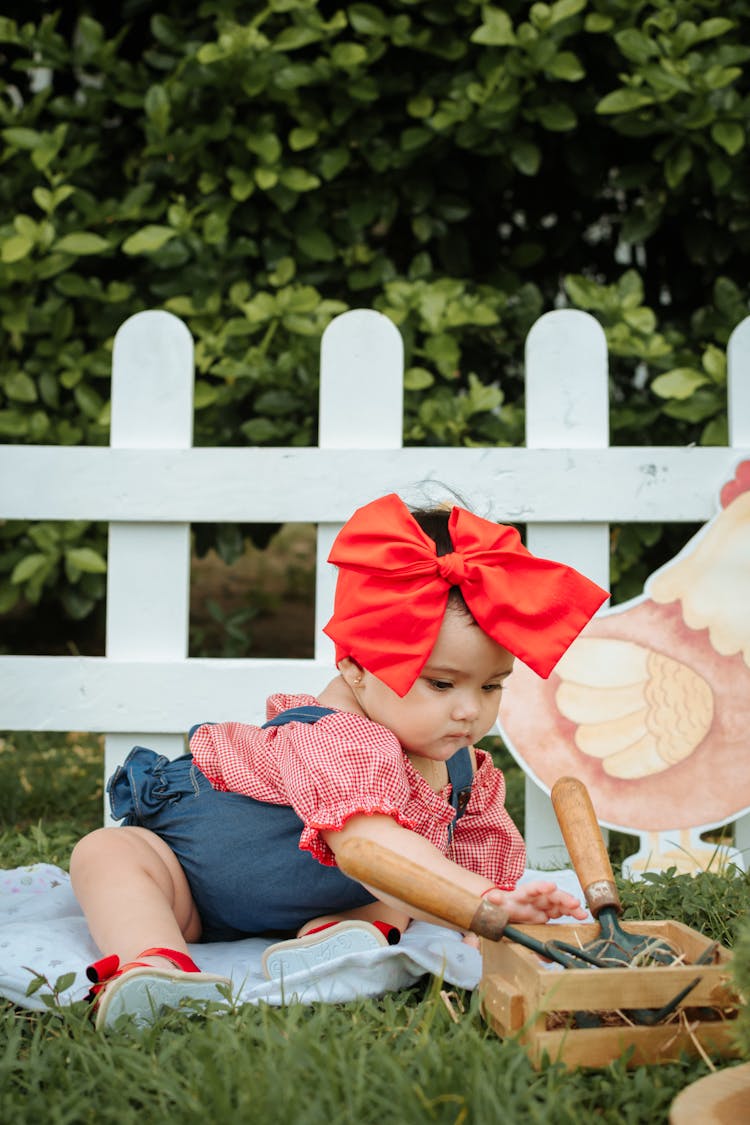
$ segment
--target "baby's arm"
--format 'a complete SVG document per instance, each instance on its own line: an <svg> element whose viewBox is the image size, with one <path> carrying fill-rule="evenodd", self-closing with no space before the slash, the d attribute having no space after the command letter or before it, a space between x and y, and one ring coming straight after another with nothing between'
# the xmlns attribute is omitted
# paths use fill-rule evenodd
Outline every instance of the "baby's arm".
<svg viewBox="0 0 750 1125"><path fill-rule="evenodd" d="M551 918L569 914L581 918L587 917L577 899L556 887L553 882L539 881L522 885L510 892L493 889L493 884L486 878L462 867L447 858L427 840L385 815L360 815L351 816L341 831L323 833L324 839L335 855L342 841L354 837L373 840L419 864L428 871L440 876L477 895L488 893L490 900L506 907L511 922L545 922ZM392 907L407 911L410 917L446 925L443 920L418 911L404 902L368 887L375 897Z"/></svg>

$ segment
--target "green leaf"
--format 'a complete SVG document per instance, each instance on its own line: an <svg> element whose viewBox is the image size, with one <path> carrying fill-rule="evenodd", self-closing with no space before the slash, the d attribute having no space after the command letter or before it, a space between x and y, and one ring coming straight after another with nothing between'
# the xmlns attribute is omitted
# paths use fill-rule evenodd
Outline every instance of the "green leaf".
<svg viewBox="0 0 750 1125"><path fill-rule="evenodd" d="M693 153L691 147L687 144L680 144L675 152L670 153L664 165L666 182L670 188L674 189L680 184L692 167L693 161Z"/></svg>
<svg viewBox="0 0 750 1125"><path fill-rule="evenodd" d="M319 134L317 130L300 126L292 129L289 134L289 145L292 151L300 151L316 144L319 138Z"/></svg>
<svg viewBox="0 0 750 1125"><path fill-rule="evenodd" d="M261 167L255 170L255 180L258 186L261 190L266 191L271 190L278 182L278 173L272 169Z"/></svg>
<svg viewBox="0 0 750 1125"><path fill-rule="evenodd" d="M701 446L729 446L728 421L726 417L718 417L710 420L706 425L701 433L700 442Z"/></svg>
<svg viewBox="0 0 750 1125"><path fill-rule="evenodd" d="M289 167L282 170L279 178L281 183L286 187L295 192L303 192L310 191L320 186L320 181L318 177L310 173L306 169L299 167Z"/></svg>
<svg viewBox="0 0 750 1125"><path fill-rule="evenodd" d="M55 993L60 993L65 991L71 987L75 983L77 974L74 972L69 972L59 976L54 983L54 989Z"/></svg>
<svg viewBox="0 0 750 1125"><path fill-rule="evenodd" d="M291 26L283 29L271 44L271 50L281 52L297 50L320 40L326 34L322 29L308 28L300 26Z"/></svg>
<svg viewBox="0 0 750 1125"><path fill-rule="evenodd" d="M256 184L254 178L245 170L230 166L227 172L228 177L231 183L230 193L233 199L243 202L251 196L255 190Z"/></svg>
<svg viewBox="0 0 750 1125"><path fill-rule="evenodd" d="M502 403L503 397L502 393L497 386L483 384L472 371L468 376L469 387L467 398L472 413L484 412L494 410Z"/></svg>
<svg viewBox="0 0 750 1125"><path fill-rule="evenodd" d="M272 132L256 134L251 134L244 139L246 148L260 158L265 164L273 165L281 158L283 147L278 137Z"/></svg>
<svg viewBox="0 0 750 1125"><path fill-rule="evenodd" d="M11 264L28 256L34 245L34 240L24 235L13 235L3 241L0 250L0 259L7 264Z"/></svg>
<svg viewBox="0 0 750 1125"><path fill-rule="evenodd" d="M107 564L104 558L91 547L78 547L65 550L66 563L85 573L106 573Z"/></svg>
<svg viewBox="0 0 750 1125"><path fill-rule="evenodd" d="M336 256L336 248L330 236L323 229L316 229L302 233L298 236L297 245L307 256L315 260L324 261L332 261Z"/></svg>
<svg viewBox="0 0 750 1125"><path fill-rule="evenodd" d="M595 282L581 275L567 275L564 279L564 284L567 295L576 307L583 309L596 309L601 307L603 295L602 287Z"/></svg>
<svg viewBox="0 0 750 1125"><path fill-rule="evenodd" d="M171 114L171 105L165 85L155 84L147 90L144 101L144 111L151 122L160 133L165 134L169 127Z"/></svg>
<svg viewBox="0 0 750 1125"><path fill-rule="evenodd" d="M389 31L389 22L382 11L373 5L365 3L351 4L347 11L348 20L353 29L363 35L382 36L387 35Z"/></svg>
<svg viewBox="0 0 750 1125"><path fill-rule="evenodd" d="M96 234L84 231L78 231L69 233L56 242L53 247L56 251L80 256L99 253L110 248L108 241Z"/></svg>
<svg viewBox="0 0 750 1125"><path fill-rule="evenodd" d="M409 152L422 148L432 140L434 136L431 130L423 127L414 126L404 129L401 134L400 141L400 147L402 151Z"/></svg>
<svg viewBox="0 0 750 1125"><path fill-rule="evenodd" d="M721 384L726 383L727 367L726 353L711 343L704 351L702 357L702 363L705 370L714 382Z"/></svg>
<svg viewBox="0 0 750 1125"><path fill-rule="evenodd" d="M595 112L603 114L627 113L655 103L652 95L631 87L624 87L610 93L600 100L595 107Z"/></svg>
<svg viewBox="0 0 750 1125"><path fill-rule="evenodd" d="M35 383L25 371L16 370L2 380L1 385L7 396L11 400L30 403L36 401L38 396Z"/></svg>
<svg viewBox="0 0 750 1125"><path fill-rule="evenodd" d="M92 420L97 420L104 404L100 395L89 384L79 383L75 388L73 393L76 403L83 414Z"/></svg>
<svg viewBox="0 0 750 1125"><path fill-rule="evenodd" d="M584 24L585 31L594 34L601 34L610 31L614 24L612 17L598 13L590 13L585 17Z"/></svg>
<svg viewBox="0 0 750 1125"><path fill-rule="evenodd" d="M738 122L716 122L711 129L711 135L714 141L730 155L735 155L745 146L745 133L743 128Z"/></svg>
<svg viewBox="0 0 750 1125"><path fill-rule="evenodd" d="M24 127L11 127L2 130L3 139L11 146L29 151L33 151L43 145L45 140L44 135L35 130Z"/></svg>
<svg viewBox="0 0 750 1125"><path fill-rule="evenodd" d="M482 24L470 36L470 41L487 46L505 46L514 44L516 41L510 16L506 12L491 5L485 5L482 9Z"/></svg>
<svg viewBox="0 0 750 1125"><path fill-rule="evenodd" d="M683 400L689 398L697 388L709 382L705 374L692 368L684 367L674 369L656 377L651 384L651 390L661 398Z"/></svg>
<svg viewBox="0 0 750 1125"><path fill-rule="evenodd" d="M242 305L242 311L250 324L262 324L277 316L278 310L276 298L271 293L259 292L252 299Z"/></svg>
<svg viewBox="0 0 750 1125"><path fill-rule="evenodd" d="M663 407L663 413L668 417L675 418L685 422L694 423L703 422L716 415L720 407L713 393L706 395L703 388L699 388L692 397L685 400L672 400Z"/></svg>
<svg viewBox="0 0 750 1125"><path fill-rule="evenodd" d="M434 107L434 99L426 94L419 94L409 99L407 103L407 111L410 116L417 118L425 118L432 114Z"/></svg>
<svg viewBox="0 0 750 1125"><path fill-rule="evenodd" d="M725 160L719 159L714 157L708 161L707 167L713 186L718 191L726 187L732 177L732 170L729 164Z"/></svg>
<svg viewBox="0 0 750 1125"><path fill-rule="evenodd" d="M716 90L723 89L729 86L742 76L742 69L738 67L733 67L711 66L703 74L703 81L707 88L711 90Z"/></svg>
<svg viewBox="0 0 750 1125"><path fill-rule="evenodd" d="M327 180L331 180L349 164L351 158L349 152L343 148L335 148L323 153L319 161L321 175Z"/></svg>
<svg viewBox="0 0 750 1125"><path fill-rule="evenodd" d="M647 62L650 57L659 54L659 49L657 44L642 32L634 28L627 28L615 34L614 38L617 45L624 56L630 60L639 64Z"/></svg>
<svg viewBox="0 0 750 1125"><path fill-rule="evenodd" d="M0 436L16 438L17 437L26 437L28 433L29 423L27 416L17 410L0 410Z"/></svg>
<svg viewBox="0 0 750 1125"><path fill-rule="evenodd" d="M45 978L38 974L28 985L25 991L25 995L29 997L33 995L43 987L47 983Z"/></svg>
<svg viewBox="0 0 750 1125"><path fill-rule="evenodd" d="M586 7L588 0L558 0L550 6L550 26L576 15Z"/></svg>
<svg viewBox="0 0 750 1125"><path fill-rule="evenodd" d="M550 131L559 132L567 131L575 128L577 121L576 113L566 104L561 102L540 107L536 110L536 114L542 126Z"/></svg>
<svg viewBox="0 0 750 1125"><path fill-rule="evenodd" d="M274 270L269 273L268 277L271 284L277 287L287 285L294 278L296 271L296 264L294 260L291 256L285 256L278 261Z"/></svg>
<svg viewBox="0 0 750 1125"><path fill-rule="evenodd" d="M698 40L703 41L723 35L726 32L732 30L735 26L735 22L725 18L715 17L702 21L698 26Z"/></svg>
<svg viewBox="0 0 750 1125"><path fill-rule="evenodd" d="M403 384L405 390L422 390L434 384L434 376L427 369L420 367L410 367L405 371Z"/></svg>
<svg viewBox="0 0 750 1125"><path fill-rule="evenodd" d="M42 187L35 187L32 192L32 197L37 204L45 213L50 214L63 202L75 192L75 188L70 185L63 184L51 191Z"/></svg>
<svg viewBox="0 0 750 1125"><path fill-rule="evenodd" d="M242 432L252 444L266 444L278 439L280 431L277 423L268 418L253 418L247 422L243 423L240 428Z"/></svg>
<svg viewBox="0 0 750 1125"><path fill-rule="evenodd" d="M172 228L164 225L151 224L142 228L127 238L121 246L124 253L131 256L139 254L148 254L159 250L178 233Z"/></svg>
<svg viewBox="0 0 750 1125"><path fill-rule="evenodd" d="M0 614L4 614L10 612L18 603L20 595L18 589L7 582L0 584Z"/></svg>
<svg viewBox="0 0 750 1125"><path fill-rule="evenodd" d="M522 174L532 176L538 172L541 162L541 150L533 143L519 139L511 142L510 156L513 164Z"/></svg>
<svg viewBox="0 0 750 1125"><path fill-rule="evenodd" d="M626 309L623 314L623 318L626 323L637 331L647 335L652 334L656 328L656 319L655 315L651 309L643 307Z"/></svg>
<svg viewBox="0 0 750 1125"><path fill-rule="evenodd" d="M48 566L49 559L47 555L40 553L33 553L26 556L15 565L10 577L10 582L14 585L20 585L28 581Z"/></svg>
<svg viewBox="0 0 750 1125"><path fill-rule="evenodd" d="M585 71L578 57L570 51L562 51L551 59L545 68L546 72L554 77L567 81L578 81L585 77Z"/></svg>
<svg viewBox="0 0 750 1125"><path fill-rule="evenodd" d="M367 51L361 44L352 42L339 42L333 48L331 52L331 60L335 66L349 70L357 67L367 60Z"/></svg>
<svg viewBox="0 0 750 1125"><path fill-rule="evenodd" d="M203 380L196 380L194 390L193 405L195 410L200 410L214 403L217 399L219 395L219 391L217 387Z"/></svg>

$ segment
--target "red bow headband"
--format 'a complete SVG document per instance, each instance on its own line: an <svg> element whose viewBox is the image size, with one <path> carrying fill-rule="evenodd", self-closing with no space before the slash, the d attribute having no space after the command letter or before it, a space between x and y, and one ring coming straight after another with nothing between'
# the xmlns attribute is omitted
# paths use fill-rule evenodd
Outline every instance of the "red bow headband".
<svg viewBox="0 0 750 1125"><path fill-rule="evenodd" d="M448 527L454 551L438 557L434 541L424 532L398 496L392 493L357 510L338 535L327 560L339 568L333 616L323 631L336 643L336 662L349 656L403 697L414 684L437 641L451 586L458 586L474 619L485 633L546 679L559 659L608 596L607 592L569 566L532 555L522 544L516 529L485 520L459 507L451 510Z"/></svg>

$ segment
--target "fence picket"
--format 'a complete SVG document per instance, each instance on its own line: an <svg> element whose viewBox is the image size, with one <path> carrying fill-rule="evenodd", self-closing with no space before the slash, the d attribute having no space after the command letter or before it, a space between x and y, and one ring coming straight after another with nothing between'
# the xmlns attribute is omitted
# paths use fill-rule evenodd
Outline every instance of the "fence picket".
<svg viewBox="0 0 750 1125"><path fill-rule="evenodd" d="M190 565L190 524L169 522L113 522L109 524L106 630L106 654L113 659L148 662L168 658L184 661L188 652ZM148 311L134 315L121 326L114 340L112 386L111 447L134 449L163 448L189 449L192 444L193 392L193 341L184 323L165 311ZM105 772L107 776L134 745L145 739L138 725L138 706L134 700L132 730L105 735ZM184 751L184 736L166 731L149 734L150 746L171 758Z"/></svg>
<svg viewBox="0 0 750 1125"><path fill-rule="evenodd" d="M589 314L575 310L559 310L542 316L530 330L526 347L526 448L607 448L609 443L609 405L607 349L604 333L599 323ZM602 522L571 522L564 523L532 522L527 523L526 544L533 553L567 562L606 588L609 584L609 524ZM549 797L528 775L525 782L525 836L529 864L536 867L557 868L566 864L567 854Z"/></svg>

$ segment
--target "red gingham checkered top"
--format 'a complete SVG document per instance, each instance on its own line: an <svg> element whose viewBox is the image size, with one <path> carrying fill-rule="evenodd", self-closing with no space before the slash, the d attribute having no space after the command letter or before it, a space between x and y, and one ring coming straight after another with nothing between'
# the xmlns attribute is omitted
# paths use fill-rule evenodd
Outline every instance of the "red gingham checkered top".
<svg viewBox="0 0 750 1125"><path fill-rule="evenodd" d="M508 888L514 886L525 867L525 847L519 832L505 809L505 779L486 752L476 749L477 767L467 808L456 824L450 844L448 828L455 814L449 803L450 785L436 793L412 765L394 734L383 726L348 712L336 711L311 724L294 721L284 726L265 728L239 723L203 724L192 733L190 746L195 762L216 790L240 792L259 801L291 806L304 823L299 845L323 864L335 867L335 858L320 833L339 830L355 814L385 814L422 836L461 866ZM313 696L274 694L267 700L267 716L270 720L288 708L319 705Z"/></svg>

